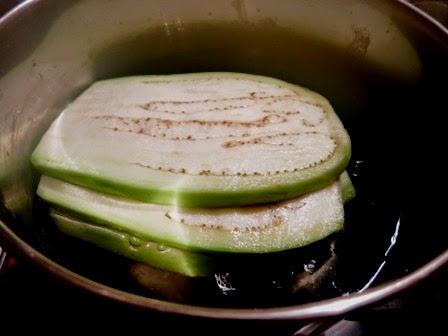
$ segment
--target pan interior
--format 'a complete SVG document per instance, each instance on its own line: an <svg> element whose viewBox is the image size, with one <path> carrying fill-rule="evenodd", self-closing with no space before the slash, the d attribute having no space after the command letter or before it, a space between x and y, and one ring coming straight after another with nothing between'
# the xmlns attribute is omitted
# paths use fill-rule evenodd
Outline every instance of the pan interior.
<svg viewBox="0 0 448 336"><path fill-rule="evenodd" d="M223 275L206 280L193 280L194 295L180 300L192 304L225 307L269 307L299 304L359 290L372 281L372 286L406 274L429 260L446 247L438 217L440 209L434 196L440 180L436 158L441 158L440 115L445 110L443 84L447 77L446 50L406 20L401 26L380 27L347 23L347 35L340 40L310 34L300 29L288 27L284 18L245 19L244 15L236 20L212 20L208 13L200 20L189 22L167 18L164 24L156 24L148 28L136 28L126 33L127 22L117 20L115 28L122 33L97 42L94 35L81 51L82 62L68 58L63 43L55 48L51 41L61 39L55 29L62 22L70 22L78 33L83 29L68 19L89 4L81 1L77 6L70 2L50 8L43 6L42 10L51 24L40 29L42 34L32 50L23 51L19 64L12 63L13 53L7 55L1 66L0 87L4 93L14 87L17 96L13 104L11 95L0 101L4 107L0 112L5 121L0 127L1 169L0 179L1 203L0 219L29 244L63 266L97 282L132 293L169 300L178 300L141 287L129 273L133 262L59 234L47 215L47 209L34 195L37 177L30 169L27 157L46 128L63 106L94 80L127 75L183 73L210 71L233 71L272 76L315 90L329 99L351 136L353 153L348 170L357 191L357 197L346 206L345 232L330 238L336 240L337 265L323 285L317 291L292 294L282 286L286 279L320 261L329 244L329 239L286 255L283 262L278 263L278 255L265 259L258 258L241 261L241 265L253 265L249 282L239 281L233 290L224 290L217 284ZM391 43L384 34L387 28L394 37ZM69 70L59 73L57 67L69 66ZM66 87L56 89L58 79ZM26 73L31 73L29 83L25 83ZM224 276L238 278L239 273Z"/></svg>

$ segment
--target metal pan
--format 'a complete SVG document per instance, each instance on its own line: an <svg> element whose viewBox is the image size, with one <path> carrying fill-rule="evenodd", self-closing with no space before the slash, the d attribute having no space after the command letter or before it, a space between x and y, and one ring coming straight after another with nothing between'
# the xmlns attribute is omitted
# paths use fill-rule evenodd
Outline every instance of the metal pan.
<svg viewBox="0 0 448 336"><path fill-rule="evenodd" d="M448 31L425 14L404 1L357 0L275 1L260 0L222 1L138 1L36 0L25 2L0 19L0 242L2 246L23 256L46 271L64 281L104 297L146 309L189 316L243 320L306 320L338 316L389 297L415 285L448 263L448 252L442 229L443 207L437 197L443 178L441 169L444 147L442 114L446 111L445 90L448 73ZM299 83L322 93L330 99L351 133L354 145L354 156L349 170L355 178L359 173L363 178L354 179L365 202L352 228L347 228L345 253L361 256L347 260L354 265L374 264L372 270L389 268L388 272L375 276L371 289L345 296L338 296L291 306L251 309L215 308L169 302L131 293L118 285L104 283L60 257L61 253L42 229L44 225L35 213L34 193L36 177L30 169L28 158L40 137L64 105L96 79L139 73L163 73L205 71L238 71L270 75ZM390 238L399 222L401 230L393 257L384 258ZM386 238L378 249L380 258L372 257L366 249L375 249L377 233ZM377 210L371 221L369 206Z"/></svg>

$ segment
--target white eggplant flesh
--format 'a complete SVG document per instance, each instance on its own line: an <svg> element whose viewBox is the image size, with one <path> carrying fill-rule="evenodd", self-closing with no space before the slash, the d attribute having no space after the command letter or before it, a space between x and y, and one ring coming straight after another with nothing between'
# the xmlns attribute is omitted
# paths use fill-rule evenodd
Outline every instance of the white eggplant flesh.
<svg viewBox="0 0 448 336"><path fill-rule="evenodd" d="M99 191L145 202L195 208L242 206L288 200L330 185L344 170L350 158L351 149L349 136L328 101L318 94L298 86L267 77L235 73L199 73L195 74L129 77L96 82L69 105L53 123L32 155L32 164L43 174Z"/></svg>

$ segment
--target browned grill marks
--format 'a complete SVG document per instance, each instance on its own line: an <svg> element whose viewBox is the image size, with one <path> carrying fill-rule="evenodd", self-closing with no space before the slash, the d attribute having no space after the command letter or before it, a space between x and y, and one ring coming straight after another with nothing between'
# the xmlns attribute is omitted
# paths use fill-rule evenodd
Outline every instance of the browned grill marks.
<svg viewBox="0 0 448 336"><path fill-rule="evenodd" d="M267 95L257 96L257 94L266 94L263 92L259 93L253 92L248 96L231 97L223 98L210 99L190 100L169 100L151 101L143 105L139 105L143 108L148 109L155 105L175 105L173 106L181 105L198 104L217 103L221 103L229 101L254 100L274 100L274 102L283 99L289 99L289 98L300 101L298 96L293 94L283 95ZM302 102L306 103L305 101Z"/></svg>
<svg viewBox="0 0 448 336"><path fill-rule="evenodd" d="M161 167L162 166L154 167L150 165L137 162L132 162L130 163L147 169L156 170L168 173L177 174L183 174L191 176L213 176L236 177L262 176L264 175L268 176L297 172L302 170L311 168L315 166L323 163L329 160L334 155L336 148L336 143L335 139L328 135L315 132L308 132L308 134L320 134L332 140L333 146L332 150L328 152L326 156L318 161L312 162L304 166L300 167L296 167L291 169L287 169L272 171L268 171L264 173L261 173L257 171L239 171L235 173L232 173L225 170L219 171L213 171L209 169L205 170L203 169L196 173L190 172L183 168Z"/></svg>
<svg viewBox="0 0 448 336"><path fill-rule="evenodd" d="M319 134L325 136L325 134L314 131L308 132L303 132L283 133L263 136L261 137L257 137L247 140L237 140L227 141L220 145L224 148L234 148L239 146L248 145L255 145L260 144L274 146L294 146L294 144L289 142L273 143L269 143L265 140L273 139L290 136L310 135L314 134L315 135Z"/></svg>
<svg viewBox="0 0 448 336"><path fill-rule="evenodd" d="M169 129L173 126L195 125L211 127L214 126L239 127L260 127L268 125L266 124L285 123L289 119L280 117L276 115L270 115L250 121L220 120L201 120L197 119L187 120L172 120L168 119L147 117L145 118L135 118L111 115L99 115L91 117L94 119L109 121L119 123L121 127L125 126L129 126L133 127L137 125L141 127L137 131L133 128L129 128L130 132L146 133L146 131L158 127L162 127Z"/></svg>
<svg viewBox="0 0 448 336"><path fill-rule="evenodd" d="M109 129L114 131L132 133L150 137L157 138L161 138L172 141L193 141L206 140L224 138L231 138L236 137L235 135L217 136L195 137L190 135L183 137L170 137L165 133L156 133L146 132L142 129L134 130L136 129L120 129L116 127L106 127L105 125L104 129ZM245 134L240 135L242 138L251 136L247 133L243 133Z"/></svg>
<svg viewBox="0 0 448 336"><path fill-rule="evenodd" d="M186 110L178 111L174 111L167 109L160 109L152 103L146 103L148 104L140 105L136 105L139 107L147 111L152 111L162 113L177 115L180 114L186 114ZM229 105L222 107L216 107L202 110L195 112L189 112L190 115L196 113L210 112L217 111L227 111L232 110L241 109L251 106L249 105L246 104L242 105Z"/></svg>
<svg viewBox="0 0 448 336"><path fill-rule="evenodd" d="M269 106L279 102L291 101L295 101L314 106L321 107L319 104L301 99L297 94L273 95L262 95L258 96L258 94L265 94L265 92L253 92L246 96L232 97L211 99L191 100L169 100L151 101L144 104L136 105L139 107L148 111L156 111L170 113L179 113L165 108L171 106L199 104L202 105L206 104L221 103L232 101L242 101L246 100L255 102L259 101L268 100L264 104ZM240 104L238 105L229 105L224 108L220 107L206 110L204 111L216 111L234 108L243 108L250 105L244 104ZM159 110L163 106L165 110ZM179 111L181 112L185 113L185 111Z"/></svg>
<svg viewBox="0 0 448 336"><path fill-rule="evenodd" d="M282 225L286 222L284 218L279 212L284 209L298 210L306 205L306 202L303 201L293 205L288 202L266 205L252 206L240 208L240 212L254 213L259 212L269 211L272 215L272 220L267 223L263 225L252 226L244 227L226 227L223 225L218 224L214 224L196 223L188 222L186 218L182 217L178 219L175 219L170 216L170 219L182 224L194 226L199 227L203 229L222 230L230 231L235 232L260 232Z"/></svg>
<svg viewBox="0 0 448 336"><path fill-rule="evenodd" d="M151 101L145 104L136 106L148 112L155 112L174 115L185 115L187 114L186 110L177 111L172 109L177 106L184 106L197 104L202 105L207 105L219 103L224 103L230 101L252 101L252 104L231 104L223 106L205 107L200 110L188 112L188 115L192 115L207 112L222 112L236 110L246 108L254 105L258 102L268 100L262 104L266 106L271 106L279 102L284 103L289 101L294 102L299 102L317 107L322 111L322 117L315 123L311 122L302 116L300 110L289 110L281 111L264 108L263 113L280 116L283 115L289 116L296 115L300 115L304 126L311 127L316 127L324 121L326 116L326 112L323 106L320 104L300 99L300 97L296 95L265 95L265 92L252 92L247 96L224 98L181 101L168 100L158 101ZM233 124L225 123L225 125L230 127Z"/></svg>

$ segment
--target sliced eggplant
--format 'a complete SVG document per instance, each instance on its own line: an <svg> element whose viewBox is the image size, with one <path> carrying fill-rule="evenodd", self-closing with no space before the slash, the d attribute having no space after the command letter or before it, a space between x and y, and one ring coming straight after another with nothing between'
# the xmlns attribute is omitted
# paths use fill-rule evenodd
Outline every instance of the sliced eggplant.
<svg viewBox="0 0 448 336"><path fill-rule="evenodd" d="M97 82L67 107L51 126L32 155L32 164L44 174L103 192L146 202L187 207L224 207L250 205L291 199L327 186L341 174L349 161L351 149L349 136L328 101L320 95L298 86L267 77L234 73L202 73L178 75L130 77Z"/></svg>
<svg viewBox="0 0 448 336"><path fill-rule="evenodd" d="M194 277L208 275L215 271L216 261L209 256L202 254L181 250L168 246L142 240L132 235L100 225L87 222L57 211L52 210L51 215L60 231L68 235L84 240L111 251L143 263L151 265L160 269ZM354 188L347 173L345 171L339 179L343 198L347 200L351 199L354 195Z"/></svg>
<svg viewBox="0 0 448 336"><path fill-rule="evenodd" d="M193 277L209 275L213 272L213 263L211 259L205 255L188 251L185 251L148 241L142 240L134 236L121 231L113 230L109 228L78 220L53 210L51 214L59 230L66 234L94 244L98 246L129 258L145 263L149 264L160 269L177 273Z"/></svg>
<svg viewBox="0 0 448 336"><path fill-rule="evenodd" d="M150 204L107 195L46 176L42 176L37 192L40 197L57 208L63 209L92 222L125 232L144 240L148 240L187 250L202 251L258 253L280 251L300 247L321 239L343 228L344 215L340 184L336 182L325 188L292 200L267 205L235 208L205 209L189 209L163 205Z"/></svg>

